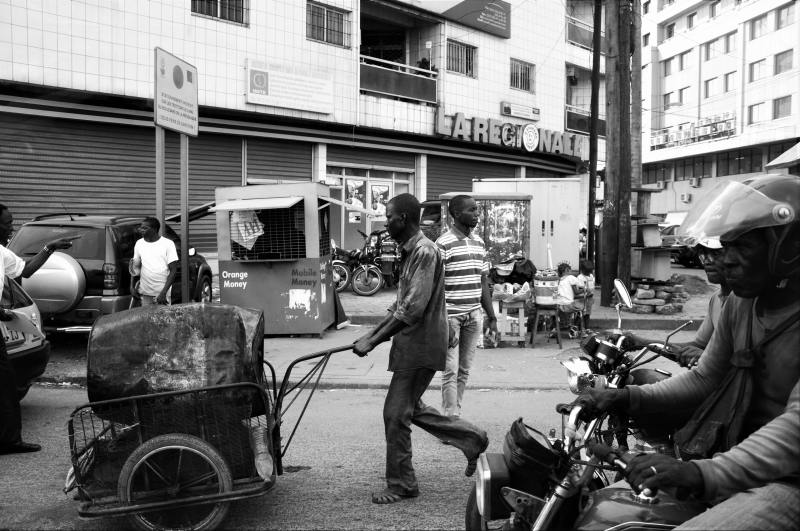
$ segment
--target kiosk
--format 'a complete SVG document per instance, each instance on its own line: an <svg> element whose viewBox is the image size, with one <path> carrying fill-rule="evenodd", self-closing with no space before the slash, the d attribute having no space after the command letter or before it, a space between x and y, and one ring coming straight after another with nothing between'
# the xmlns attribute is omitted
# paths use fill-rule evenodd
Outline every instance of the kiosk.
<svg viewBox="0 0 800 531"><path fill-rule="evenodd" d="M330 199L328 186L318 183L295 183L291 184L270 184L217 188L215 208L218 240L220 302L262 310L265 315L265 335L312 334L320 335L335 322L335 303L331 264L330 227Z"/></svg>

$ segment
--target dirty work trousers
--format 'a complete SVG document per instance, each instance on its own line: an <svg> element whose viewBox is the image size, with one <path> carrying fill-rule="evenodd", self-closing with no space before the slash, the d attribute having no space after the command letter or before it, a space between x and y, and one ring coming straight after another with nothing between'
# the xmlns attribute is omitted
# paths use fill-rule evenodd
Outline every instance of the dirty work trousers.
<svg viewBox="0 0 800 531"><path fill-rule="evenodd" d="M12 365L8 357L4 339L0 333L0 448L17 444L21 439L21 415L16 386L16 376Z"/></svg>
<svg viewBox="0 0 800 531"><path fill-rule="evenodd" d="M413 494L418 492L418 485L412 464L411 425L412 423L462 451L468 459L476 457L485 446L487 438L485 431L462 419L443 415L433 407L427 406L420 399L433 378L435 370L421 368L395 371L392 377L386 397L383 412L387 448L386 465L386 479L389 490L401 494Z"/></svg>

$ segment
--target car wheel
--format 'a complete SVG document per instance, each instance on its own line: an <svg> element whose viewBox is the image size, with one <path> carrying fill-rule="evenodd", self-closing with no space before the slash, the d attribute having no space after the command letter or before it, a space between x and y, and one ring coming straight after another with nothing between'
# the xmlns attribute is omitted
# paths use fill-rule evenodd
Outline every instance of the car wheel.
<svg viewBox="0 0 800 531"><path fill-rule="evenodd" d="M213 292L212 287L212 281L210 277L204 276L201 282L198 293L198 298L197 302L205 302L209 303L212 302L212 296Z"/></svg>

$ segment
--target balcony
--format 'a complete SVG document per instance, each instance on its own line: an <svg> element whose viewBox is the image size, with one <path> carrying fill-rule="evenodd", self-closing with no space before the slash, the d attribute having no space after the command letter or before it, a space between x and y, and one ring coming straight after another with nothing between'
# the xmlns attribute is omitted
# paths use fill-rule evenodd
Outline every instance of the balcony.
<svg viewBox="0 0 800 531"><path fill-rule="evenodd" d="M375 94L381 96L434 104L437 102L437 85L438 71L426 69L364 55L360 55L360 88L362 92Z"/></svg>
<svg viewBox="0 0 800 531"><path fill-rule="evenodd" d="M593 29L592 25L582 21L573 17L566 16L567 33L566 37L568 42L577 46L591 51L593 48ZM601 44L600 49L602 55L606 48L605 35L601 32Z"/></svg>
<svg viewBox="0 0 800 531"><path fill-rule="evenodd" d="M565 128L569 131L583 133L588 135L590 132L590 112L582 108L570 105L565 105L566 124ZM606 137L606 123L604 115L600 114L598 121L598 137Z"/></svg>

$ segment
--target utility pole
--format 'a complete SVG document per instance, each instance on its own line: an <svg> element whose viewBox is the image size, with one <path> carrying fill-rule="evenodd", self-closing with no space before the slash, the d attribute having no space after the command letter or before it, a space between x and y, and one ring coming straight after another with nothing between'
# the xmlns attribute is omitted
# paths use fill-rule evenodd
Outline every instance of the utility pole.
<svg viewBox="0 0 800 531"><path fill-rule="evenodd" d="M601 252L600 257L601 305L610 307L614 278L621 278L628 286L630 279L631 228L630 219L631 138L630 131L630 37L631 7L630 0L607 0L605 17L607 45L606 60L606 179Z"/></svg>
<svg viewBox="0 0 800 531"><path fill-rule="evenodd" d="M642 66L641 15L641 0L633 0L633 17L631 29L631 43L633 47L631 65L631 151L631 188L636 189L641 188L642 130L641 86ZM639 219L648 215L649 201L645 200L642 193L637 192L634 211Z"/></svg>
<svg viewBox="0 0 800 531"><path fill-rule="evenodd" d="M590 172L589 185L587 232L587 258L595 263L595 210L597 175L598 143L599 101L600 71L600 61L602 50L602 0L594 0L593 29L591 89L590 110L590 124L589 139L590 143L589 168Z"/></svg>

